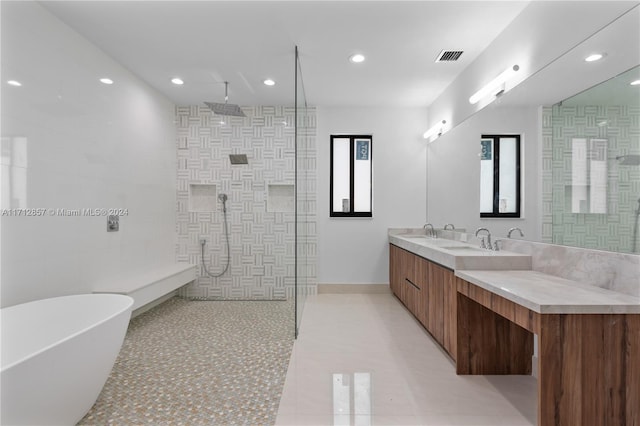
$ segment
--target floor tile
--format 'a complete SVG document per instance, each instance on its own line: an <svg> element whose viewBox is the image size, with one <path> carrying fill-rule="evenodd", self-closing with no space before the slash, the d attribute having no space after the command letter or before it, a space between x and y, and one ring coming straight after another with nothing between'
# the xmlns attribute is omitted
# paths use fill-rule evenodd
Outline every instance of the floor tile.
<svg viewBox="0 0 640 426"><path fill-rule="evenodd" d="M276 425L440 425L445 426L470 425L534 425L536 421L536 380L529 376L457 376L452 360L395 297L389 294L321 294L307 299L298 339L294 344L276 421Z"/></svg>

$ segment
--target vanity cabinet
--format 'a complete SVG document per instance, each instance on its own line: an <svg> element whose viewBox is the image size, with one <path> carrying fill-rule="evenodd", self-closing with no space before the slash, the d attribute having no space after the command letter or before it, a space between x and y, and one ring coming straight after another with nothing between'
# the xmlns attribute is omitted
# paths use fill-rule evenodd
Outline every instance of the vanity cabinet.
<svg viewBox="0 0 640 426"><path fill-rule="evenodd" d="M390 243L389 259L390 283L391 291L407 308L429 332L440 345L455 359L456 349L456 294L454 274L451 270L398 247Z"/></svg>

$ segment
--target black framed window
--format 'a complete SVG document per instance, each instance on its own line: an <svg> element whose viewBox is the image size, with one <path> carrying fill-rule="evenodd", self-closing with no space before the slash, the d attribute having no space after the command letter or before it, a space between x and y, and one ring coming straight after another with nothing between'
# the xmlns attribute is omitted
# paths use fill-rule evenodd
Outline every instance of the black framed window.
<svg viewBox="0 0 640 426"><path fill-rule="evenodd" d="M330 135L330 217L372 217L372 135Z"/></svg>
<svg viewBox="0 0 640 426"><path fill-rule="evenodd" d="M520 159L521 139L520 135L481 135L480 202L480 217L517 218L521 217L521 174Z"/></svg>

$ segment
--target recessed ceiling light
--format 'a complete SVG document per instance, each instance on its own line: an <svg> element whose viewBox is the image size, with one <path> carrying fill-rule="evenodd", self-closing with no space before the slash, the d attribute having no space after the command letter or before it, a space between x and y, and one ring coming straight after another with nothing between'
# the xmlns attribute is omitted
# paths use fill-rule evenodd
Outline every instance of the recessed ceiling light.
<svg viewBox="0 0 640 426"><path fill-rule="evenodd" d="M629 84L635 86L636 86L640 85L640 79L633 81Z"/></svg>
<svg viewBox="0 0 640 426"><path fill-rule="evenodd" d="M274 80L270 79L265 79L263 82L264 85L270 86L274 86L276 84Z"/></svg>
<svg viewBox="0 0 640 426"><path fill-rule="evenodd" d="M361 54L355 54L351 56L350 56L349 60L353 63L360 63L364 62L365 58L365 56Z"/></svg>
<svg viewBox="0 0 640 426"><path fill-rule="evenodd" d="M104 84L110 85L114 83L113 80L112 80L108 78L102 78L101 77L100 82Z"/></svg>
<svg viewBox="0 0 640 426"><path fill-rule="evenodd" d="M7 83L8 84L12 86L14 86L19 87L23 85L19 82L14 80L8 80Z"/></svg>
<svg viewBox="0 0 640 426"><path fill-rule="evenodd" d="M184 83L185 82L181 79L177 77L173 78L172 77L171 82L175 85L183 85Z"/></svg>
<svg viewBox="0 0 640 426"><path fill-rule="evenodd" d="M604 55L599 53L594 53L596 54L592 54L585 58L585 61L588 62L592 62L597 61L603 58Z"/></svg>

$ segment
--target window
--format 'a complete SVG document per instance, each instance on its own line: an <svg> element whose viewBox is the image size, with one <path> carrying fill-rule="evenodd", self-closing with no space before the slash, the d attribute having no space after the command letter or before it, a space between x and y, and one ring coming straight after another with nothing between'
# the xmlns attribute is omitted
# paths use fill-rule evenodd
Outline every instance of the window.
<svg viewBox="0 0 640 426"><path fill-rule="evenodd" d="M480 217L494 217L519 218L521 201L520 192L521 179L520 172L520 135L482 135L481 139L480 198Z"/></svg>
<svg viewBox="0 0 640 426"><path fill-rule="evenodd" d="M330 217L372 217L372 135L331 135L330 140L331 151L330 156Z"/></svg>

